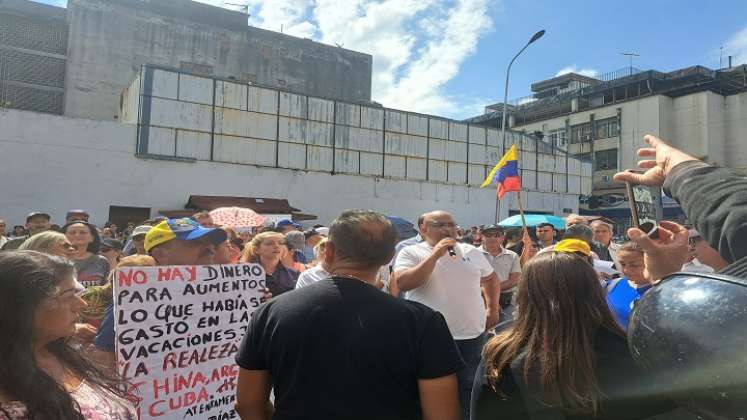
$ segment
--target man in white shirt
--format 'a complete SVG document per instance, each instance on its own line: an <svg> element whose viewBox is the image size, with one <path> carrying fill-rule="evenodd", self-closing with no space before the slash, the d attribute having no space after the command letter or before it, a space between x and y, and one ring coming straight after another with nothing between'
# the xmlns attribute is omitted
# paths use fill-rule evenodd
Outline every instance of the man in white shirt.
<svg viewBox="0 0 747 420"><path fill-rule="evenodd" d="M514 252L503 247L505 239L505 230L501 226L494 224L495 225L481 226L480 232L483 238L482 245L479 249L481 250L494 270L500 283L500 299L499 303L503 314L510 310L512 305L513 297L521 275L521 268L519 256Z"/></svg>
<svg viewBox="0 0 747 420"><path fill-rule="evenodd" d="M607 249L613 262L619 270L619 262L617 258L617 253L621 245L612 241L613 235L612 225L602 220L595 220L590 224L593 231L593 240L597 242Z"/></svg>
<svg viewBox="0 0 747 420"><path fill-rule="evenodd" d="M442 313L466 365L458 374L460 401L463 418L468 419L471 389L485 339L485 331L495 326L498 322L500 307L498 303L500 288L495 272L481 251L473 246L456 241L456 224L449 212L435 211L422 216L421 233L424 241L404 248L397 256L393 270L399 288L404 291L406 299L422 303Z"/></svg>

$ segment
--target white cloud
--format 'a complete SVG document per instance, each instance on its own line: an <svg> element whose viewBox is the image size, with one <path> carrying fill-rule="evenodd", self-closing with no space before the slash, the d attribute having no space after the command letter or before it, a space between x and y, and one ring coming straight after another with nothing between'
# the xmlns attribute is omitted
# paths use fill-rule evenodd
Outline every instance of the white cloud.
<svg viewBox="0 0 747 420"><path fill-rule="evenodd" d="M444 92L444 86L458 74L464 61L473 53L480 38L491 29L492 24L487 7L497 0L249 0L250 24L278 32L282 23L285 33L308 38L332 45L339 45L349 49L373 55L372 99L388 107L451 116L466 116L465 111L474 109L473 99L449 95ZM238 9L221 0L199 0L206 3Z"/></svg>
<svg viewBox="0 0 747 420"><path fill-rule="evenodd" d="M488 11L489 7L495 10L500 0L196 0L204 3L240 11L245 3L250 14L249 23L261 28L284 33L370 54L373 58L372 99L388 107L459 118L480 114L485 103L491 103L489 99L446 94L444 86L458 74L465 60L475 51L479 39L493 28ZM558 74L574 71L587 75L597 75L596 71L589 69L577 70L574 64L562 70ZM67 0L36 0L64 6ZM744 34L747 39L747 27Z"/></svg>
<svg viewBox="0 0 747 420"><path fill-rule="evenodd" d="M732 55L733 59L732 65L734 65L747 63L747 26L732 36L724 45L724 55L726 61L726 56ZM725 61L722 65L727 66L728 62Z"/></svg>
<svg viewBox="0 0 747 420"><path fill-rule="evenodd" d="M591 77L595 77L599 75L599 73L596 69L588 68L579 69L576 64L572 64L563 68L556 73L555 76L560 76L564 74L573 73L579 74L585 76Z"/></svg>

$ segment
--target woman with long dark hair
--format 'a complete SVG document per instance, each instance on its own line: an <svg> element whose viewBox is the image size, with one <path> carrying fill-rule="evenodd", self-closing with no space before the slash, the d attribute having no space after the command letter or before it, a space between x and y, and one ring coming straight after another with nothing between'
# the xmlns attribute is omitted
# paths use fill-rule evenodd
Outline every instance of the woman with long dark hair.
<svg viewBox="0 0 747 420"><path fill-rule="evenodd" d="M89 419L136 419L133 407L126 397L118 381L99 370L67 344L67 338L74 333L76 319L86 303L79 297L84 288L76 281L73 265L65 259L32 251L8 251L0 254L0 419L82 420Z"/></svg>
<svg viewBox="0 0 747 420"><path fill-rule="evenodd" d="M86 222L76 221L67 224L63 226L62 231L76 250L69 258L73 261L77 272L77 279L86 287L105 285L110 268L108 260L104 257L98 254L101 246L101 239L95 226Z"/></svg>
<svg viewBox="0 0 747 420"><path fill-rule="evenodd" d="M609 310L603 289L594 270L583 255L573 252L550 252L536 255L524 266L517 296L517 312L513 328L494 337L484 346L482 363L477 375L472 397L472 419L504 418L520 420L534 418L575 419L640 419L675 408L658 394L643 371L639 370L628 352L625 334Z"/></svg>

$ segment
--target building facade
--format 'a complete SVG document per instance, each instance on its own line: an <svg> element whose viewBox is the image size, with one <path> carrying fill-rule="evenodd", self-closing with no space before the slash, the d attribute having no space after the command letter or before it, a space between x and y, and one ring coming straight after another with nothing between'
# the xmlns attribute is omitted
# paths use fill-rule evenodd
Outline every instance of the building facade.
<svg viewBox="0 0 747 420"><path fill-rule="evenodd" d="M508 127L554 145L591 164L593 168L593 194L582 198L581 213L604 215L617 221L621 232L631 223L624 185L613 182L612 177L617 171L637 166L636 150L644 145L643 138L646 134L656 135L690 154L714 164L747 172L747 144L743 139L747 132L747 67L741 66L714 71L699 65L667 73L629 68L594 78L571 73L533 84L534 95L508 103ZM500 126L503 104L487 106L485 114L470 121L490 126ZM682 214L678 207L665 198L662 203L664 218L681 219Z"/></svg>
<svg viewBox="0 0 747 420"><path fill-rule="evenodd" d="M65 72L67 58L67 29L65 9L27 1L7 0L0 3L0 107L28 110L57 114L63 114L64 104Z"/></svg>
<svg viewBox="0 0 747 420"><path fill-rule="evenodd" d="M560 214L578 212L579 196L591 194L591 164L568 155L564 150L521 133L509 132L506 146L495 128L382 107L371 102L371 56L246 26L247 15L184 0L69 0L67 10L47 6L26 16L37 19L53 13L65 34L65 70L58 107L53 110L38 107L0 106L0 170L6 182L0 183L0 216L12 224L21 224L30 210L48 211L58 223L68 208L86 208L97 225L139 214L137 222L165 211L183 208L188 197L199 195L283 199L325 224L349 207L369 208L415 221L421 213L437 209L449 210L462 225L493 223L519 210L516 193L497 203L495 189L479 189L479 185L511 144L518 145L524 190L523 207L529 212ZM0 1L0 14L18 16L20 9L37 6L25 0ZM4 34L0 45L11 43ZM0 34L11 33L2 26Z"/></svg>
<svg viewBox="0 0 747 420"><path fill-rule="evenodd" d="M186 0L162 0L146 2L139 0L69 0L66 8L43 5L27 0L5 0L0 3L0 100L6 107L101 120L118 120L121 94L144 64L163 65L197 73L296 91L300 93L355 102L370 102L371 96L372 56L366 54L249 26L247 14Z"/></svg>

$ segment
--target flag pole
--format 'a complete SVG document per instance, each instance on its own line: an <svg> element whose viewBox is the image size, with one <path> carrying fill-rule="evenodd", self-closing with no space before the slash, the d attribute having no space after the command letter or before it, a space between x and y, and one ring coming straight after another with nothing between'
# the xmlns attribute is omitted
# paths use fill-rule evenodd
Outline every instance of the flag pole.
<svg viewBox="0 0 747 420"><path fill-rule="evenodd" d="M495 214L494 223L498 223L500 215L500 200L497 194L495 199L496 201L495 210Z"/></svg>
<svg viewBox="0 0 747 420"><path fill-rule="evenodd" d="M517 192L518 200L518 204L522 222L523 227L526 231L527 227L527 226L525 218L522 200L521 188Z"/></svg>

